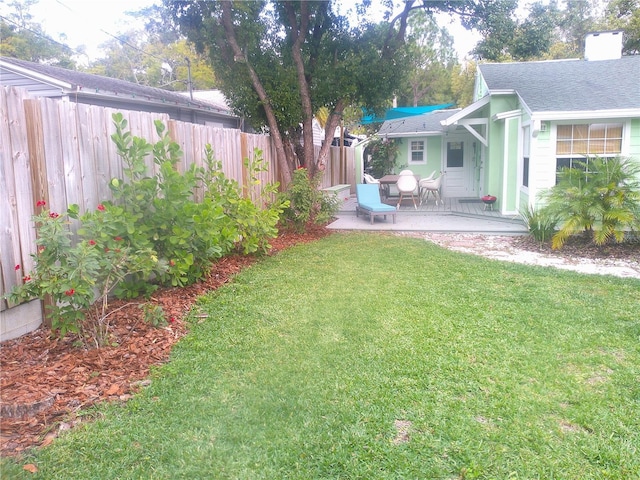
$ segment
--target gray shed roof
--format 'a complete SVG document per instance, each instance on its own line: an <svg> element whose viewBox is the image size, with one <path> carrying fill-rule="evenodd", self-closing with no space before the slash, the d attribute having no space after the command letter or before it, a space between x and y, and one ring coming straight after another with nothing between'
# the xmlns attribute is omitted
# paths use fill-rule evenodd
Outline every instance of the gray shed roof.
<svg viewBox="0 0 640 480"><path fill-rule="evenodd" d="M74 100L76 96L84 98L83 103L92 103L109 106L109 102L154 106L153 111L160 111L169 107L202 112L219 118L238 119L229 108L196 99L192 100L188 97L179 93L133 83L128 81L97 75L6 57L0 57L0 84L7 85L13 85L25 88L37 94L54 98L73 95ZM25 84L27 76L29 80Z"/></svg>
<svg viewBox="0 0 640 480"><path fill-rule="evenodd" d="M420 115L411 116L399 119L389 120L384 122L377 134L379 136L397 137L408 136L418 133L427 135L430 134L439 134L444 132L443 127L440 122L461 110L459 109L449 109L445 110L440 110Z"/></svg>
<svg viewBox="0 0 640 480"><path fill-rule="evenodd" d="M538 62L482 64L477 67L491 92L515 90L532 112L610 110L640 108L640 55L623 57L619 59L594 61L572 60L542 61Z"/></svg>

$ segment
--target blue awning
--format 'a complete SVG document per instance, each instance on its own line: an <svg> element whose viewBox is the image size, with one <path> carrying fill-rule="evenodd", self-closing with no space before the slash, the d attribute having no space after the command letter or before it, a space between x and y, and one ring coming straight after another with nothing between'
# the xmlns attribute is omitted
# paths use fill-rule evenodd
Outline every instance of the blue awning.
<svg viewBox="0 0 640 480"><path fill-rule="evenodd" d="M381 123L387 120L397 119L419 115L439 110L447 109L455 104L451 103L448 103L446 104L428 106L408 107L401 107L389 109L386 112L384 118L376 117L375 114L364 115L361 121L361 124Z"/></svg>

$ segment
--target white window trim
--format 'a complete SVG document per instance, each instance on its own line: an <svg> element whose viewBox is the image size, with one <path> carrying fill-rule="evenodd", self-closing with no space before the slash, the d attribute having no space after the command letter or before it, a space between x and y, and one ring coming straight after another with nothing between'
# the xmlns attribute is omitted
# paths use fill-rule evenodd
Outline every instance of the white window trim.
<svg viewBox="0 0 640 480"><path fill-rule="evenodd" d="M586 158L597 156L594 154L557 154L557 127L560 125L589 125L601 123L616 124L622 124L621 149L620 153L597 154L597 155L604 158L629 155L628 154L630 139L630 122L619 119L615 120L590 119L587 121L568 121L558 122L554 124L551 140L553 143L554 158Z"/></svg>
<svg viewBox="0 0 640 480"><path fill-rule="evenodd" d="M520 130L521 134L520 143L520 156L518 176L520 185L519 186L522 191L528 194L530 186L532 182L531 174L532 170L531 165L531 148L533 139L531 134L533 125L529 122L524 122L521 126ZM529 159L528 172L527 171L528 181L528 185L524 185L523 181L524 171L524 159L526 155ZM529 152L525 152L525 146L528 144L529 148ZM528 142L526 139L528 133ZM524 154L528 153L528 155Z"/></svg>
<svg viewBox="0 0 640 480"><path fill-rule="evenodd" d="M423 138L419 139L418 138L414 138L409 141L408 148L408 156L407 165L427 165L427 139ZM413 161L412 152L413 154L412 146L412 142L422 142L423 146L422 152L423 154L423 159L420 161Z"/></svg>

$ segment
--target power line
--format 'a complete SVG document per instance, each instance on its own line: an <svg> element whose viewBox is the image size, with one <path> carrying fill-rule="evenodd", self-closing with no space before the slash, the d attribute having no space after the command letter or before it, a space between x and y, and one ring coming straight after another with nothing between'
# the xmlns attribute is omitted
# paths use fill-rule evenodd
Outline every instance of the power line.
<svg viewBox="0 0 640 480"><path fill-rule="evenodd" d="M154 58L163 62L170 63L166 58L162 58L150 53L143 50L136 46L130 43L124 39L105 30L100 27L100 31L112 38L116 40L121 44L139 52L150 57ZM70 7L60 0L56 0L56 3L68 10L71 13L78 15L78 13Z"/></svg>
<svg viewBox="0 0 640 480"><path fill-rule="evenodd" d="M100 31L113 38L122 44L143 54L151 57L161 61L169 63L167 59L159 57L155 55L145 51L123 39L104 30L100 28Z"/></svg>
<svg viewBox="0 0 640 480"><path fill-rule="evenodd" d="M26 30L44 40L55 44L77 55L83 55L84 53L68 45L55 40L47 35L27 27L25 27L14 21L1 15L0 18L22 30ZM128 41L101 28L100 31L119 42L122 45L132 49L142 54L163 62L170 63L166 58L163 58L148 52L128 42ZM60 0L55 0L59 5L67 10L71 13L78 15L77 12Z"/></svg>
<svg viewBox="0 0 640 480"><path fill-rule="evenodd" d="M25 30L29 32L42 39L55 44L63 48L71 51L77 54L81 53L67 45L57 41L47 35L27 27L23 26L16 22L0 14L0 19L17 27L21 30Z"/></svg>

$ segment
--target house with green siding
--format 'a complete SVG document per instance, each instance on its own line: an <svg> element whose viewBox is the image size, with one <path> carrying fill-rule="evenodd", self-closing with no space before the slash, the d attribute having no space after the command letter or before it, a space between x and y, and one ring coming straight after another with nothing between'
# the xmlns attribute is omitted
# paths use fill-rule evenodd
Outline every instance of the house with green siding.
<svg viewBox="0 0 640 480"><path fill-rule="evenodd" d="M383 138L396 140L400 144L398 164L423 177L439 171L444 172L442 194L447 197L479 198L485 195L495 195L498 199L496 206L505 215L517 214L525 205L536 206L540 193L556 184L558 170L593 156L630 156L640 163L640 55L622 57L622 31L591 33L586 38L584 59L479 64L476 78L474 103L463 109L441 110L423 115L385 121L377 135Z"/></svg>

